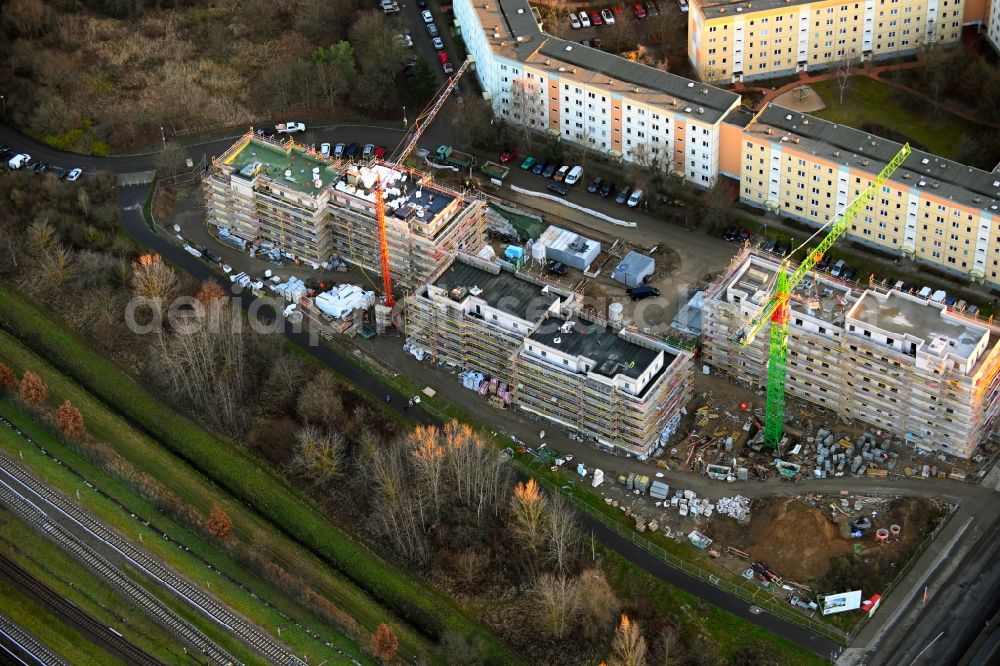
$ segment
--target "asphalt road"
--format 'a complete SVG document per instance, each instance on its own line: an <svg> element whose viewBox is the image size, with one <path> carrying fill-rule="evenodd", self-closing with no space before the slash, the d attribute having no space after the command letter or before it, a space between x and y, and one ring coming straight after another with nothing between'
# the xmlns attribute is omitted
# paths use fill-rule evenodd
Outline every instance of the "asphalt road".
<svg viewBox="0 0 1000 666"><path fill-rule="evenodd" d="M987 620L994 617L1000 608L1000 579L994 559L996 546L1000 541L1000 519L993 522L989 529L966 554L955 572L928 603L915 625L910 629L908 638L899 644L878 651L872 655L869 663L890 666L931 666L939 664L957 664L985 627ZM921 604L923 591L915 590L909 600L910 604Z"/></svg>
<svg viewBox="0 0 1000 666"><path fill-rule="evenodd" d="M671 567L602 526L588 524L604 543L659 578L709 601L824 656L829 656L833 645L830 641L767 613L751 614L749 604L720 590L711 584L692 578ZM284 318L278 318L283 332L294 343L318 360L377 399L390 395L390 408L419 423L432 424L438 420L417 406L405 413L403 407L408 397L400 394L326 346L315 344L307 333L295 330ZM159 252L168 260L200 280L213 279L229 289L230 285L207 265L151 231L142 218L141 209L147 190L147 185L128 185L119 188L123 227L138 242ZM57 166L80 166L123 174L155 169L156 154L97 158L61 153L24 137L9 127L0 124L0 144L7 144ZM332 126L310 130L302 139L308 141L328 140L349 128L354 141L387 144L386 128L359 126ZM194 141L187 145L189 155L197 159L204 155L216 155L230 145L233 136L207 141ZM989 491L976 486L955 484L947 489L963 501L972 500L975 506L985 508ZM906 493L921 496L940 495L943 489L940 485L931 486L921 480L895 484ZM838 480L824 482L814 490L829 493L843 488L863 492L870 486L865 481ZM695 488L704 479L681 474L684 486ZM750 485L745 487L754 494L773 494L776 489ZM246 293L241 299L242 306L249 311L256 298ZM984 539L982 548L988 552L995 548L998 541ZM516 179L531 182L533 178L543 184L542 180L529 174L519 174ZM629 211L629 215L650 220L637 211ZM431 138L428 145L433 145L438 139ZM813 489L809 483L800 490ZM577 193L572 196L586 197L590 195ZM415 31L415 46L419 38Z"/></svg>

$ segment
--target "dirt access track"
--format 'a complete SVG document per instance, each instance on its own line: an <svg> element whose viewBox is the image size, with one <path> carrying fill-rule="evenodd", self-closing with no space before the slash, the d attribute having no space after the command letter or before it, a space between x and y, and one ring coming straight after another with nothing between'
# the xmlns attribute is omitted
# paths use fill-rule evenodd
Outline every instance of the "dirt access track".
<svg viewBox="0 0 1000 666"><path fill-rule="evenodd" d="M864 561L872 563L870 570L898 570L927 532L932 531L941 514L935 503L922 499L901 499L863 507L857 514L871 517L874 510L873 527L860 539L851 539L841 525L848 519L837 511L838 521L831 520L831 503L839 505L839 497L807 497L762 499L752 504L750 524L744 525L726 516L714 515L705 531L715 542L716 547L732 546L748 553L752 559L764 561L781 576L805 584L810 584L826 575L833 559L853 552L855 543L862 545ZM900 539L880 544L875 542L875 529L896 524L902 527ZM895 564L883 567L878 563Z"/></svg>

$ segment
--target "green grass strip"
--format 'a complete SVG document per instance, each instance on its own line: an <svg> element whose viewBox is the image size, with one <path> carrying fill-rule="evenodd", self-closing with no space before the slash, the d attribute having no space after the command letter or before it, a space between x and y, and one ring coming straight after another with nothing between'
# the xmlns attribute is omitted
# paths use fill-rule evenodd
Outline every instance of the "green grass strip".
<svg viewBox="0 0 1000 666"><path fill-rule="evenodd" d="M178 415L112 362L100 356L73 334L3 286L0 290L0 325L104 402L222 487L233 496L247 503L260 514L336 568L387 607L431 637L437 638L447 629L478 636L487 648L491 663L514 663L520 660L480 623L468 616L453 600L384 560L321 515L317 509L288 485L284 479L231 443L213 435L191 421Z"/></svg>

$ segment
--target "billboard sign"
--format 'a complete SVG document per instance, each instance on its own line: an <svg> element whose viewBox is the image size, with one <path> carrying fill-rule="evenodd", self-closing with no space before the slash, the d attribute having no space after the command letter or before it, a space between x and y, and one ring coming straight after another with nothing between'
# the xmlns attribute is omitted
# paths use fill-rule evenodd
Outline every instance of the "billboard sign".
<svg viewBox="0 0 1000 666"><path fill-rule="evenodd" d="M827 595L822 598L822 612L823 616L859 609L861 605L862 592L859 590L837 594Z"/></svg>

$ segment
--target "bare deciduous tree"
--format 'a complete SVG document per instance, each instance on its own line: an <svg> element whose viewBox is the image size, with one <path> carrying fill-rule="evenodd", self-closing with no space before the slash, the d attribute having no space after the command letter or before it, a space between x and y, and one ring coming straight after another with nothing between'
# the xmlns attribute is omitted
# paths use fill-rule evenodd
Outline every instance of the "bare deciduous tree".
<svg viewBox="0 0 1000 666"><path fill-rule="evenodd" d="M158 254L148 253L140 256L138 260L132 263L132 272L131 281L136 295L152 300L157 300L164 303L170 300L175 294L178 287L178 280L173 268L165 264Z"/></svg>
<svg viewBox="0 0 1000 666"><path fill-rule="evenodd" d="M343 387L331 373L326 371L319 371L308 384L303 387L300 393L297 408L299 416L308 423L321 425L330 430L335 430L339 431L344 429L346 416L341 396Z"/></svg>
<svg viewBox="0 0 1000 666"><path fill-rule="evenodd" d="M564 575L543 574L538 580L535 587L535 591L538 598L540 612L546 627L553 636L560 639L564 638L572 626L579 610L579 594L576 580Z"/></svg>
<svg viewBox="0 0 1000 666"><path fill-rule="evenodd" d="M431 549L426 536L427 520L423 490L418 484L414 484L408 469L409 452L405 450L405 444L397 439L372 452L363 463L372 480L375 527L384 537L389 539L399 554L415 563L424 564L429 558Z"/></svg>
<svg viewBox="0 0 1000 666"><path fill-rule="evenodd" d="M426 489L429 503L429 510L435 522L439 519L443 498L442 487L446 462L445 458L446 450L440 440L440 431L434 427L417 426L410 434L408 439L412 447L413 464L418 478Z"/></svg>
<svg viewBox="0 0 1000 666"><path fill-rule="evenodd" d="M322 430L315 426L307 425L296 433L297 442L293 456L288 465L290 471L311 481L312 485L318 489L325 486L343 474L345 463L345 441L341 434Z"/></svg>
<svg viewBox="0 0 1000 666"><path fill-rule="evenodd" d="M59 245L45 252L42 256L40 264L42 275L47 284L58 286L65 284L73 275L75 271L73 251L65 246Z"/></svg>
<svg viewBox="0 0 1000 666"><path fill-rule="evenodd" d="M581 620L581 628L584 633L593 637L598 636L610 629L620 610L621 604L605 578L604 573L598 569L587 569L580 573L578 585Z"/></svg>
<svg viewBox="0 0 1000 666"><path fill-rule="evenodd" d="M849 51L845 49L838 60L836 67L836 79L839 96L839 103L844 104L844 96L852 75L853 69L856 64L857 58L856 53L853 49Z"/></svg>
<svg viewBox="0 0 1000 666"><path fill-rule="evenodd" d="M579 549L579 536L576 513L572 506L560 496L554 496L546 513L544 525L544 534L546 559L556 573L567 573L578 555Z"/></svg>
<svg viewBox="0 0 1000 666"><path fill-rule="evenodd" d="M42 255L53 248L58 243L58 238L56 230L45 218L34 221L25 232L25 245L28 251L33 255Z"/></svg>
<svg viewBox="0 0 1000 666"><path fill-rule="evenodd" d="M532 555L537 555L544 538L544 524L547 499L534 479L529 479L527 483L521 482L516 485L511 504L511 509L514 520L513 530L520 540L524 548Z"/></svg>
<svg viewBox="0 0 1000 666"><path fill-rule="evenodd" d="M615 634L612 645L612 656L609 662L609 666L644 666L647 662L647 645L642 635L640 625L623 614Z"/></svg>

